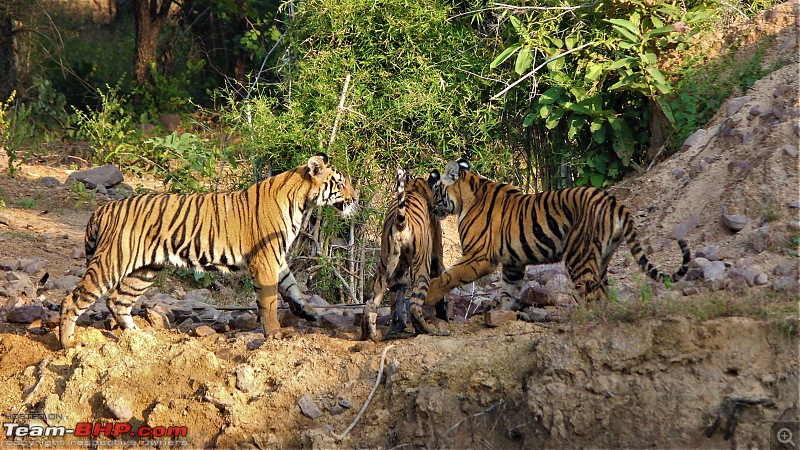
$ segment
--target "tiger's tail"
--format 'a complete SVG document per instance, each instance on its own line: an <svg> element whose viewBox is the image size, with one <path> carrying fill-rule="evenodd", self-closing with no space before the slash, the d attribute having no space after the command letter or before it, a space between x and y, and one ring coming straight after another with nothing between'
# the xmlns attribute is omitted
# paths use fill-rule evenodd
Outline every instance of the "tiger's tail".
<svg viewBox="0 0 800 450"><path fill-rule="evenodd" d="M626 209L623 214L623 218L625 225L624 236L633 257L648 276L657 281L663 282L667 280L671 282L675 282L681 279L688 271L691 257L687 242L683 239L678 239L678 244L681 250L683 259L681 267L675 272L671 274L664 273L654 266L647 258L642 248L632 219L629 212Z"/></svg>
<svg viewBox="0 0 800 450"><path fill-rule="evenodd" d="M97 213L100 210L95 210L90 217L86 227L85 238L85 245L86 265L88 266L94 257L97 246L97 240L99 233L102 214Z"/></svg>
<svg viewBox="0 0 800 450"><path fill-rule="evenodd" d="M395 219L395 227L397 231L403 231L406 227L406 200L405 191L408 180L408 173L402 168L398 168L396 180L397 186L397 205Z"/></svg>

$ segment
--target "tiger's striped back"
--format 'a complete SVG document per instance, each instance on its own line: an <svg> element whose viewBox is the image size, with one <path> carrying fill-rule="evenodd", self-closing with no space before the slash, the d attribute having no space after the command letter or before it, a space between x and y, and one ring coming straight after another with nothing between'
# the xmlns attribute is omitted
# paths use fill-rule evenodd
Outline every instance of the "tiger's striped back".
<svg viewBox="0 0 800 450"><path fill-rule="evenodd" d="M595 188L580 187L528 195L509 185L491 181L469 171L465 160L449 163L439 182L433 185L436 213L441 214L458 214L463 257L439 278L433 280L426 303L430 304L436 301L453 287L467 283L489 273L501 263L502 267L503 291L500 301L505 308L516 307L526 265L564 261L571 278L586 299L591 300L605 294L605 277L610 258L623 238L627 242L634 258L648 275L657 280L679 280L687 271L691 258L686 241L679 241L683 259L681 267L674 274L664 274L650 263L641 248L630 212L623 204L606 192Z"/></svg>

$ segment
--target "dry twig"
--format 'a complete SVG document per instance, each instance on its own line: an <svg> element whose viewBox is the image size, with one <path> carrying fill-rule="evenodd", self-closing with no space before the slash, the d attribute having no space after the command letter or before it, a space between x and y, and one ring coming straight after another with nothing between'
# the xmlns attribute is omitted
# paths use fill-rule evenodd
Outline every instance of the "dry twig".
<svg viewBox="0 0 800 450"><path fill-rule="evenodd" d="M341 440L345 438L362 417L367 407L374 395L381 381L385 362L386 355L387 351L395 346L393 345L388 345L382 351L380 364L376 381L372 389L360 411L345 431L340 435L334 433L333 435L337 440Z"/></svg>

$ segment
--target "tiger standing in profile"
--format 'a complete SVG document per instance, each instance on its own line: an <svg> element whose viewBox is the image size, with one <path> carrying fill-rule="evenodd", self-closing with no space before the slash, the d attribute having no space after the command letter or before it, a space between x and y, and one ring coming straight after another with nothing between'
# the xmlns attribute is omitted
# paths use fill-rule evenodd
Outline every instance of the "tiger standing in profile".
<svg viewBox="0 0 800 450"><path fill-rule="evenodd" d="M62 301L61 308L60 341L64 348L73 347L76 320L88 307L108 293L107 304L117 323L124 329L137 329L130 313L134 303L146 290L166 263L191 267L199 271L224 271L249 270L255 288L263 332L268 336L281 328L277 317L278 293L286 300L295 316L314 321L318 318L317 312L303 300L285 258L286 253L301 230L301 225L315 208L330 205L342 211L345 218L357 209L357 196L348 177L331 166L326 155L321 153L310 158L307 163L255 184L247 189L230 193L192 194L146 194L109 202L97 208L87 223L85 242L88 269L74 290Z"/></svg>
<svg viewBox="0 0 800 450"><path fill-rule="evenodd" d="M387 289L394 291L394 297L391 302L392 323L389 335L402 333L407 325L407 316L403 299L405 285L413 284L410 303L411 322L418 333L443 334L424 319L422 308L430 280L442 272L441 262L443 257L442 230L439 220L431 215L433 209L432 194L429 184L438 180L430 177L428 182L421 178L411 178L401 167L397 171L397 198L390 203L384 220L381 238L381 256L373 283L373 297L366 301L362 322L362 339L379 340L376 326L377 310ZM446 304L439 304L437 315L446 317Z"/></svg>
<svg viewBox="0 0 800 450"><path fill-rule="evenodd" d="M516 309L527 265L564 261L568 272L580 294L589 302L606 295L606 273L610 258L623 239L628 243L632 255L648 276L659 281L677 281L687 272L691 256L686 241L679 240L683 261L679 270L671 275L660 272L649 262L640 245L630 210L602 189L579 187L526 195L513 186L492 181L471 172L469 163L462 159L448 164L443 175L435 171L431 175L436 215L456 214L463 256L440 276L431 280L425 303L434 305L453 288L479 279L502 265L502 287L500 306L505 309Z"/></svg>

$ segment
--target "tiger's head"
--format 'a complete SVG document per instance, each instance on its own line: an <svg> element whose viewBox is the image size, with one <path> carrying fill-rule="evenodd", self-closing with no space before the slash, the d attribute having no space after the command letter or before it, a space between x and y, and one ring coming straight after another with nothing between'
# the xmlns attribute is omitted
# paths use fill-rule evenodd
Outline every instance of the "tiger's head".
<svg viewBox="0 0 800 450"><path fill-rule="evenodd" d="M464 183L458 181L463 181L471 167L469 162L463 158L448 163L442 176L437 170L434 170L429 174L428 183L431 188L433 195L434 206L433 213L437 218L442 219L449 214L460 214L463 205L465 189Z"/></svg>
<svg viewBox="0 0 800 450"><path fill-rule="evenodd" d="M323 153L319 153L309 159L308 164L309 173L312 183L312 192L317 192L315 206L332 206L341 211L343 217L348 217L354 214L358 208L357 202L358 196L351 183L349 177L344 174L329 164L329 160L327 155Z"/></svg>

